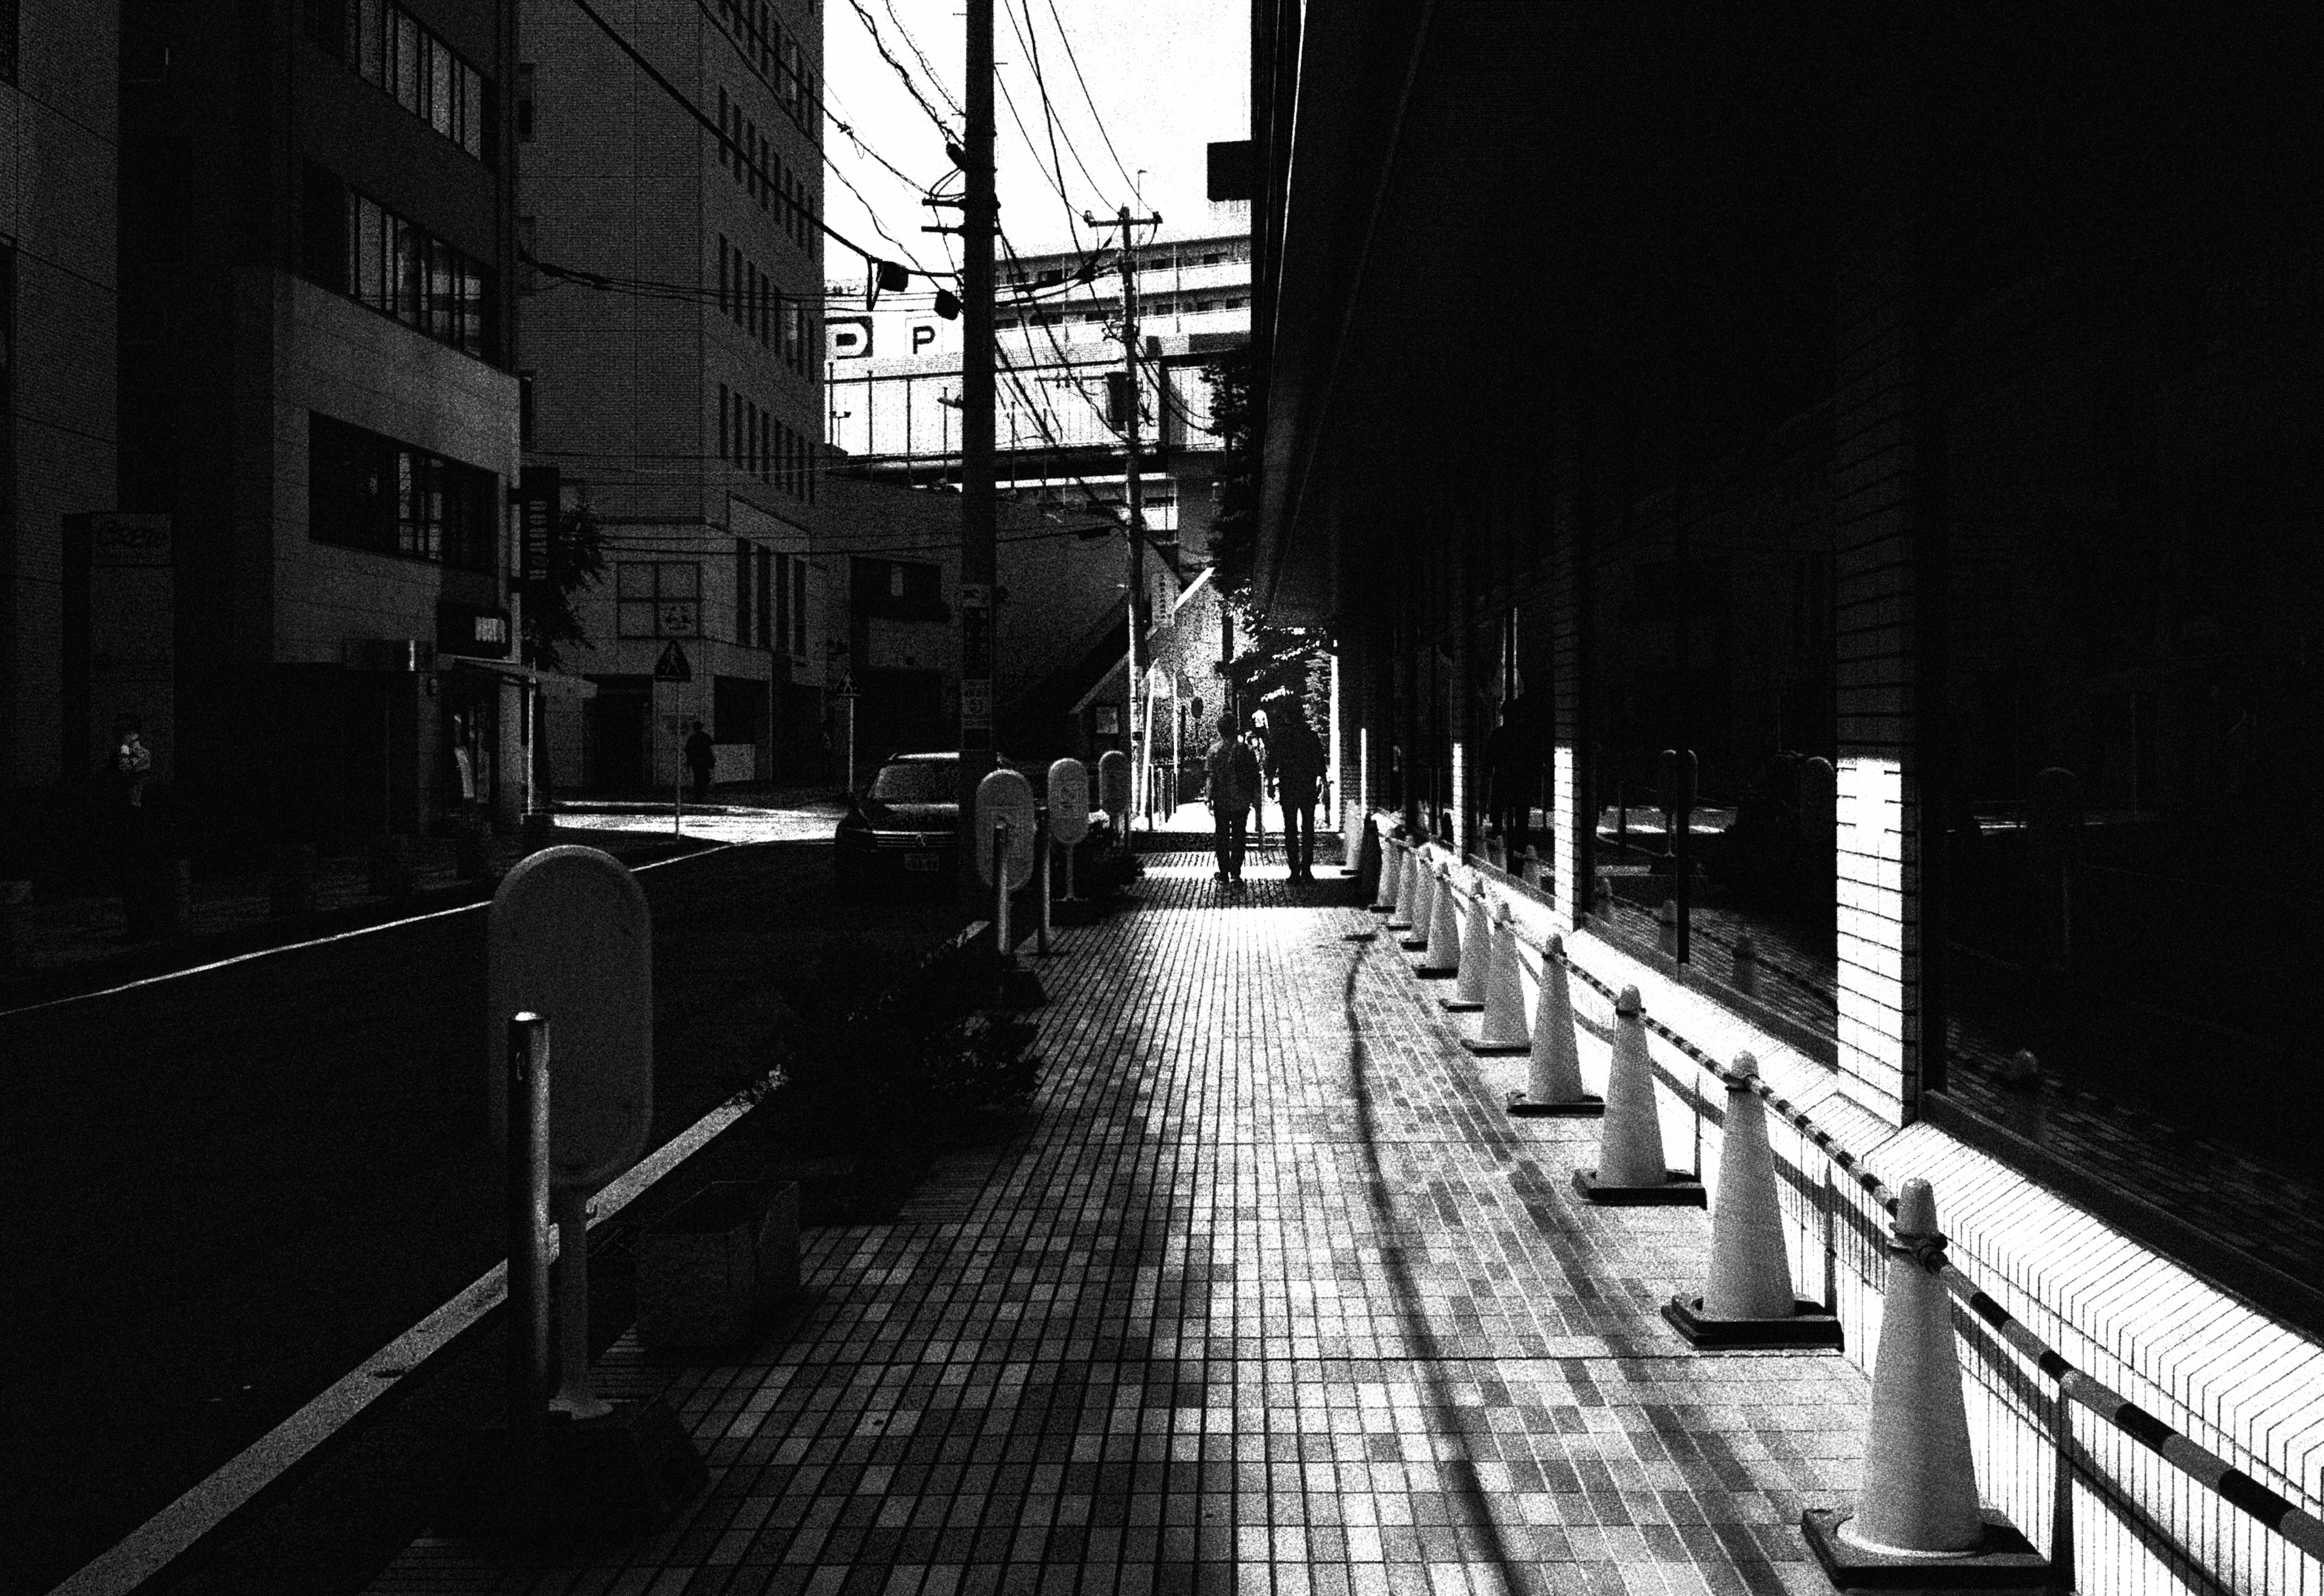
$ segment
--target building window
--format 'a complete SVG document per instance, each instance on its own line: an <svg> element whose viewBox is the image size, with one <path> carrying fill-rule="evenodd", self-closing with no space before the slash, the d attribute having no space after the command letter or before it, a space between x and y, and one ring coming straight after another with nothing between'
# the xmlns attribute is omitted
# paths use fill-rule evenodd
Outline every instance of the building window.
<svg viewBox="0 0 2324 1596"><path fill-rule="evenodd" d="M318 542L488 572L495 567L497 517L493 514L494 478L487 472L441 457L310 411L309 443L309 537Z"/></svg>
<svg viewBox="0 0 2324 1596"><path fill-rule="evenodd" d="M411 327L426 336L483 360L490 357L491 272L463 253L343 184L320 168L308 168L306 198L307 275L312 280ZM338 213L338 241L335 251L329 238L332 210Z"/></svg>
<svg viewBox="0 0 2324 1596"><path fill-rule="evenodd" d="M796 656L804 657L807 650L805 595L806 567L803 559L795 558L792 562L792 591L791 612L792 624L791 652Z"/></svg>
<svg viewBox="0 0 2324 1596"><path fill-rule="evenodd" d="M528 448L533 447L535 437L535 407L536 374L531 371L519 373L519 413L521 447Z"/></svg>
<svg viewBox="0 0 2324 1596"><path fill-rule="evenodd" d="M729 426L729 417L732 400L731 392L727 384L721 383L718 390L719 404L718 427L718 457L723 461L731 457Z"/></svg>
<svg viewBox="0 0 2324 1596"><path fill-rule="evenodd" d="M309 33L326 52L353 66L358 73L469 155L489 161L493 157L491 91L488 81L455 51L392 0L309 0L307 10ZM530 138L530 67L520 79L520 137ZM351 15L355 24L353 49L348 47L347 24Z"/></svg>
<svg viewBox="0 0 2324 1596"><path fill-rule="evenodd" d="M747 540L736 540L734 554L735 626L734 636L737 644L748 646L752 639L752 547Z"/></svg>
<svg viewBox="0 0 2324 1596"><path fill-rule="evenodd" d="M19 42L21 28L20 0L0 0L0 82L14 84L18 81L19 61Z"/></svg>
<svg viewBox="0 0 2324 1596"><path fill-rule="evenodd" d="M534 63L520 63L517 71L517 102L515 107L516 136L521 142L531 142L535 135L535 90L536 70Z"/></svg>
<svg viewBox="0 0 2324 1596"><path fill-rule="evenodd" d="M700 566L694 561L618 562L615 572L618 633L622 638L696 637L700 635Z"/></svg>

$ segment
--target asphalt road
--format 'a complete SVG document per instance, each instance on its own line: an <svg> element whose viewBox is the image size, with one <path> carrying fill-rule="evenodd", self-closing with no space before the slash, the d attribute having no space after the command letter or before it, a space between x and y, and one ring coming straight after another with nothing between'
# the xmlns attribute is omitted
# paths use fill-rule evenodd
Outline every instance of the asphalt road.
<svg viewBox="0 0 2324 1596"><path fill-rule="evenodd" d="M484 912L479 909L278 954L58 1008L0 1017L8 1097L0 1113L0 1592L42 1591L122 1536L491 1266L500 1255L499 1163L485 1143ZM775 1011L769 978L825 938L869 936L902 953L932 946L966 918L949 900L834 902L828 843L772 841L683 858L640 873L655 919L656 1146L764 1068Z"/></svg>

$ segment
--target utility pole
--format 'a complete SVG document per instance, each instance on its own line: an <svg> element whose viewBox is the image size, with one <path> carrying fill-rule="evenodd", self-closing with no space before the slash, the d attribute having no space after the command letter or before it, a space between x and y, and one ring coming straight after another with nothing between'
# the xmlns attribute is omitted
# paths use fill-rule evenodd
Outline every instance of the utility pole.
<svg viewBox="0 0 2324 1596"><path fill-rule="evenodd" d="M1119 228L1120 239L1120 273L1122 285L1123 422L1128 545L1128 584L1126 671L1129 708L1127 736L1136 804L1146 815L1151 830L1150 770L1141 770L1139 641L1144 540L1139 422L1140 387L1138 366L1139 326L1133 227L1143 226L1159 228L1159 214L1134 218L1127 206L1121 206L1111 221L1101 221L1084 211L1084 222L1093 229Z"/></svg>
<svg viewBox="0 0 2324 1596"><path fill-rule="evenodd" d="M994 586L997 580L994 440L994 286L992 256L995 228L993 0L965 0L964 189L961 216L964 345L960 401L962 418L962 510L960 738L961 835L964 850L982 845L973 823L976 787L993 767ZM978 871L965 854L958 863L963 890L973 893Z"/></svg>

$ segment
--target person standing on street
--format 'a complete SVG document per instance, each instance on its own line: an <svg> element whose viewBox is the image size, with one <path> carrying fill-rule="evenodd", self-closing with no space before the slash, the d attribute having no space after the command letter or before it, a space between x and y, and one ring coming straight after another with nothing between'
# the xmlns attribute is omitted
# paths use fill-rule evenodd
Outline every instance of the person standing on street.
<svg viewBox="0 0 2324 1596"><path fill-rule="evenodd" d="M690 723L691 729L685 743L685 759L692 778L692 795L694 801L700 803L706 798L715 761L714 742L704 727L704 723L697 719Z"/></svg>
<svg viewBox="0 0 2324 1596"><path fill-rule="evenodd" d="M1325 760L1319 740L1295 703L1280 713L1269 747L1268 770L1283 812L1286 857L1292 881L1314 882L1314 815Z"/></svg>
<svg viewBox="0 0 2324 1596"><path fill-rule="evenodd" d="M1234 716L1225 715L1219 720L1219 738L1205 761L1205 793L1213 821L1215 853L1219 866L1213 879L1225 883L1240 883L1246 841L1246 813L1252 806L1260 784L1260 770L1255 752L1238 736Z"/></svg>
<svg viewBox="0 0 2324 1596"><path fill-rule="evenodd" d="M1268 757L1268 724L1267 712L1253 711L1247 743L1259 770L1263 772L1272 768ZM1263 846L1265 835L1263 806L1266 794L1264 780L1253 783L1250 790L1250 802L1252 814L1251 835L1254 844Z"/></svg>

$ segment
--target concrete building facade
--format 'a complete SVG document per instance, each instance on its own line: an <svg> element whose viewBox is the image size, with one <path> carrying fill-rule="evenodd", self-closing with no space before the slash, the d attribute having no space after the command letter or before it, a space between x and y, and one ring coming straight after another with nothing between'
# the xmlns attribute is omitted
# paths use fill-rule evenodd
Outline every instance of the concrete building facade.
<svg viewBox="0 0 2324 1596"><path fill-rule="evenodd" d="M118 8L22 0L0 12L0 787L23 802L85 778L97 755L85 725L67 715L68 559L69 521L117 509L114 355L115 341Z"/></svg>
<svg viewBox="0 0 2324 1596"><path fill-rule="evenodd" d="M327 0L248 8L230 29L198 8L135 0L122 14L118 508L136 516L166 582L134 591L93 539L86 627L132 604L143 639L133 654L88 630L67 646L62 700L93 760L122 709L140 709L179 818L198 834L287 837L415 832L474 814L513 824L524 793L521 697L508 660L513 627L505 589L505 494L517 476L518 383L509 366L514 235L507 88L514 65L514 5L447 6L426 0Z"/></svg>
<svg viewBox="0 0 2324 1596"><path fill-rule="evenodd" d="M812 0L727 0L666 14L638 5L605 7L604 18L687 104L676 98L574 7L532 0L524 8L521 229L528 251L521 366L527 388L527 465L558 472L564 506L586 509L604 541L607 577L576 606L588 640L566 662L593 695L552 701L549 712L555 783L615 790L669 785L688 725L700 719L719 746L721 780L817 775L824 770L835 597L811 552L821 511L822 14Z"/></svg>

